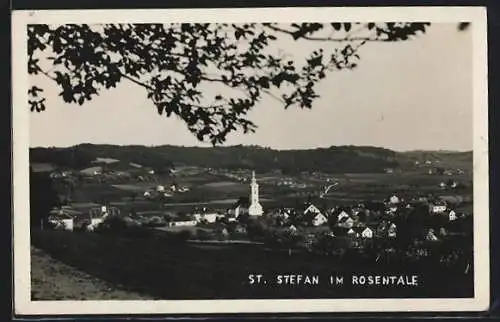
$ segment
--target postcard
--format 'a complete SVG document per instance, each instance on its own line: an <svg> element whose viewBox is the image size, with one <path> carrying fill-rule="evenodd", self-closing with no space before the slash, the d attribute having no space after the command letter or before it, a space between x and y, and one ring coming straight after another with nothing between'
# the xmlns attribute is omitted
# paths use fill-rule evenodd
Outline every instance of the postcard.
<svg viewBox="0 0 500 322"><path fill-rule="evenodd" d="M15 313L21 315L120 314L170 314L485 311L489 305L489 214L486 8L478 7L410 7L362 8L297 8L13 11L13 216Z"/></svg>

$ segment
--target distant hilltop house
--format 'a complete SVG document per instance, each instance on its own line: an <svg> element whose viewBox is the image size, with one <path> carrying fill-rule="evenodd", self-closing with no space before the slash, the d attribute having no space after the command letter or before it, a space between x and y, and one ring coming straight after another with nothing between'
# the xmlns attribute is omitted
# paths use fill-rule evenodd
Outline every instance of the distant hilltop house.
<svg viewBox="0 0 500 322"><path fill-rule="evenodd" d="M102 174L102 170L103 170L101 166L93 166L95 167L91 167L84 169L80 170L80 173L85 176L96 176Z"/></svg>
<svg viewBox="0 0 500 322"><path fill-rule="evenodd" d="M120 161L118 159L110 158L101 157L97 157L96 159L91 162L94 163L99 163L110 164L115 163Z"/></svg>
<svg viewBox="0 0 500 322"><path fill-rule="evenodd" d="M139 169L143 168L143 166L139 164L131 162L128 164L132 167Z"/></svg>

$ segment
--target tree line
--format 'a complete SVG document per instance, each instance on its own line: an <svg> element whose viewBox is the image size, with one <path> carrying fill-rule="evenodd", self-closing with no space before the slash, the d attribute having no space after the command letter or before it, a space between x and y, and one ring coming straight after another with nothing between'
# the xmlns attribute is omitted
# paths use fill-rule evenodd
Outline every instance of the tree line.
<svg viewBox="0 0 500 322"><path fill-rule="evenodd" d="M261 171L281 170L284 174L297 174L301 172L307 172L318 171L330 173L351 172L382 172L389 167L398 167L399 163L395 160L396 152L387 149L371 147L357 147L347 146L301 150L276 150L252 146L236 146L209 148L170 146L149 147L141 146L121 146L85 144L69 148L34 148L30 149L31 162L51 163L63 168L82 169L93 165L92 161L99 157L115 158L126 164L133 163L156 169L179 166L199 166L211 168L225 168L229 169L252 168Z"/></svg>

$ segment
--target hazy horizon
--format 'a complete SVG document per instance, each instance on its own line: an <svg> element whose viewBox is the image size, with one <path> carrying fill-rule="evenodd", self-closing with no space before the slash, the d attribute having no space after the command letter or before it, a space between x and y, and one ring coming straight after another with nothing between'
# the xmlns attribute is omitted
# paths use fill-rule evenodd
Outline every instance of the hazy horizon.
<svg viewBox="0 0 500 322"><path fill-rule="evenodd" d="M41 148L48 149L53 148L58 149L73 148L82 145L104 145L124 147L130 147L134 146L139 147L153 148L166 147L199 148L207 149L216 148L228 148L240 146L245 147L253 147L268 148L277 151L307 150L335 148L345 147L368 148L380 148L394 151L400 153L423 152L459 153L473 152L473 150L449 150L445 149L429 150L414 149L412 150L395 150L381 146L365 145L346 145L324 146L320 146L302 149L292 148L284 148L282 149L269 147L256 144L240 144L216 146L196 146L168 144L155 145L133 144L120 144L98 143L83 142L74 145L62 146L31 146L30 149L36 149Z"/></svg>
<svg viewBox="0 0 500 322"><path fill-rule="evenodd" d="M472 73L472 38L470 30L458 32L456 23L435 23L429 28L427 33L405 42L389 43L369 43L360 50L361 61L356 69L330 73L327 78L317 85L317 93L321 96L315 102L311 110L295 108L286 110L270 97L262 100L247 116L257 125L256 133L242 134L236 132L229 136L224 146L245 145L257 145L277 150L310 149L334 146L374 146L401 152L420 150L427 151L471 151L473 138L472 130L473 92ZM58 95L60 89L44 79L30 76L30 83L44 88L47 96L47 111L30 114L30 147L67 147L85 143L96 144L157 146L165 145L209 147L209 143L199 143L178 118L160 116L142 88L124 80L114 89L103 91L101 95L82 106L64 103ZM297 55L313 49L299 44L283 42L283 50Z"/></svg>

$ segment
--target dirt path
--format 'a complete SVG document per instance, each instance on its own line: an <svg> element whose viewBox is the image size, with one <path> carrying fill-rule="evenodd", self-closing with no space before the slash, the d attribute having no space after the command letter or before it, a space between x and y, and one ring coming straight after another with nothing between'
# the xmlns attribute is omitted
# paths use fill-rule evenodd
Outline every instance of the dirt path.
<svg viewBox="0 0 500 322"><path fill-rule="evenodd" d="M77 270L74 268L52 258L42 250L32 247L31 250L31 288L32 286L31 294L32 300L153 300L154 298L122 290L110 284Z"/></svg>

